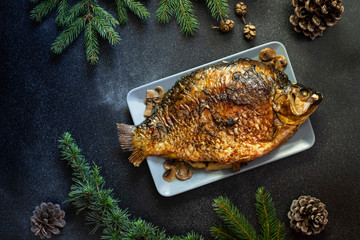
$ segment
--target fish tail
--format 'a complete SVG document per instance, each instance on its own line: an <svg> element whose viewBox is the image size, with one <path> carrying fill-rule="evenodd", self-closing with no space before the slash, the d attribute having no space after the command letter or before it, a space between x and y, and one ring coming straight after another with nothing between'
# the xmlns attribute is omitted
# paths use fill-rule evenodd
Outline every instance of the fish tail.
<svg viewBox="0 0 360 240"><path fill-rule="evenodd" d="M121 148L125 151L131 151L133 152L129 158L129 161L135 166L140 166L141 163L145 160L146 156L141 149L135 147L133 143L133 139L135 126L119 123L117 124L118 134L119 140Z"/></svg>
<svg viewBox="0 0 360 240"><path fill-rule="evenodd" d="M133 146L132 138L134 127L135 126L124 124L119 124L119 123L117 124L118 134L119 140L121 148L126 151L134 151L135 149L134 144Z"/></svg>

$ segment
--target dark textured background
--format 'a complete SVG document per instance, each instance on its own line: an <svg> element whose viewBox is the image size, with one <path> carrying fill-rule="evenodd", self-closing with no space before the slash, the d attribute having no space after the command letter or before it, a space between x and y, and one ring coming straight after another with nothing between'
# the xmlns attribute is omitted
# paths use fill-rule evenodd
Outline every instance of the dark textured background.
<svg viewBox="0 0 360 240"><path fill-rule="evenodd" d="M358 239L360 234L360 208L358 202L360 196L359 119L359 76L360 36L358 15L359 9L357 1L344 1L345 11L343 18L337 25L325 31L324 36L313 41L293 31L288 19L293 10L290 0L246 0L249 9L246 20L257 26L258 34L254 41L247 42L240 33L243 25L233 11L236 1L228 1L232 9L230 16L236 23L235 30L225 35L211 29L215 23L202 1L193 1L201 27L195 36L188 37L181 35L174 19L167 25L158 24L154 17L158 1L146 1L145 5L152 14L150 19L143 22L130 13L128 23L117 28L122 40L119 45L113 47L101 40L100 61L93 67L87 63L84 54L82 36L60 55L51 54L50 47L55 38L61 31L54 23L55 12L39 23L30 20L29 13L33 5L24 1L0 1L0 158L0 200L0 227L1 239L37 239L30 230L29 219L35 206L46 200L59 204L66 200L71 184L71 170L60 159L57 141L64 131L69 131L83 150L84 157L100 166L108 187L114 188L115 197L120 199L120 207L127 208L134 217L141 217L164 229L171 235L180 235L193 230L209 239L209 228L219 221L211 206L213 199L220 195L227 195L250 220L255 225L254 195L257 188L264 185L271 193L280 219L286 223L288 239ZM141 85L270 41L280 41L285 45L292 63L298 81L322 91L326 99L310 118L316 137L315 145L308 150L287 158L170 198L163 197L157 192L146 162L137 169L127 162L128 153L122 153L118 143L115 122L132 123L125 99L129 90ZM305 193L320 198L327 206L329 213L329 224L319 236L305 237L296 233L288 227L287 212L292 201ZM62 204L66 212L66 225L58 239L100 239L100 232L89 237L90 226L85 226L83 216L75 216L74 209ZM115 7L113 1L105 0L103 7L114 13Z"/></svg>

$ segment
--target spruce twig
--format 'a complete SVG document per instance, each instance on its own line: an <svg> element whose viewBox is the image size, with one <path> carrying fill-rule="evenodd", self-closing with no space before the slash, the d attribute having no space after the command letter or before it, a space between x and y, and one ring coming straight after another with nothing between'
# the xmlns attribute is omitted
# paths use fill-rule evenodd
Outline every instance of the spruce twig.
<svg viewBox="0 0 360 240"><path fill-rule="evenodd" d="M219 20L217 21L223 20L223 19L228 17L229 9L228 5L227 0L206 0L207 5L214 19Z"/></svg>
<svg viewBox="0 0 360 240"><path fill-rule="evenodd" d="M198 28L199 23L197 20L194 13L194 9L192 3L188 0L175 0L175 5L174 3L175 9L175 14L177 22L180 26L181 32L186 35L190 34L191 36Z"/></svg>
<svg viewBox="0 0 360 240"><path fill-rule="evenodd" d="M164 23L168 23L173 16L175 16L181 32L186 35L193 35L197 30L199 26L199 23L195 15L195 11L193 5L190 0L160 0L156 14L156 18L159 22ZM212 15L215 20L221 20L228 17L229 9L227 0L206 0L206 4Z"/></svg>
<svg viewBox="0 0 360 240"><path fill-rule="evenodd" d="M174 9L175 5L174 1L176 0L160 0L157 11L156 12L156 17L159 22L164 23L168 23L173 16L174 14Z"/></svg>
<svg viewBox="0 0 360 240"><path fill-rule="evenodd" d="M215 211L216 211L221 219L226 223L225 227L220 225L212 227L210 231L212 236L217 239L244 239L255 240L259 239L264 240L281 240L285 239L285 227L283 223L279 222L276 218L275 207L269 192L265 191L263 187L257 189L257 192L255 196L256 200L256 210L262 236L258 238L253 227L239 211L237 207L232 204L229 199L221 196L214 200L213 206Z"/></svg>
<svg viewBox="0 0 360 240"><path fill-rule="evenodd" d="M213 206L219 217L224 220L227 225L229 230L231 231L231 235L243 239L256 240L256 233L252 225L248 221L243 214L241 214L236 206L232 204L228 198L221 196L214 200ZM222 228L221 232L229 232ZM214 235L215 239L218 235Z"/></svg>
<svg viewBox="0 0 360 240"><path fill-rule="evenodd" d="M113 197L112 189L105 189L105 181L100 174L100 168L94 164L91 166L81 154L81 151L69 133L64 133L59 140L62 160L66 161L71 167L73 171L73 184L67 202L76 208L77 212L85 214L86 223L95 226L91 232L93 233L101 228L103 229L101 239L149 239L184 240L202 240L203 238L196 233L191 232L184 236L178 236L170 237L166 235L165 231L160 229L152 224L140 218L134 220L130 219L130 215L127 210L123 210L118 207L119 200Z"/></svg>
<svg viewBox="0 0 360 240"><path fill-rule="evenodd" d="M37 5L30 11L30 17L36 21L40 21L53 10L57 7L57 14L55 21L57 25L64 27L64 29L57 37L52 45L51 49L54 53L59 54L65 50L84 30L84 43L87 60L92 64L97 63L99 52L98 35L107 40L112 45L117 44L120 40L119 34L115 31L115 27L121 23L125 23L127 19L126 9L129 9L141 19L145 19L149 17L149 12L140 2L133 0L115 0L117 6L117 10L119 21L112 16L109 12L104 9L99 5L97 0L79 0L76 4L69 8L67 0L30 0Z"/></svg>
<svg viewBox="0 0 360 240"><path fill-rule="evenodd" d="M76 4L69 8L68 0L30 0L35 6L30 13L30 17L39 23L46 16L55 9L57 9L57 14L55 21L58 26L64 27L64 29L58 36L52 45L51 49L54 53L59 54L71 44L80 34L83 30L85 36L84 43L87 60L92 64L97 63L99 52L99 48L97 34L108 40L111 45L117 44L120 40L119 34L115 31L115 27L120 24L126 23L128 19L127 14L127 8L141 19L149 19L150 13L141 2L134 0L115 0L118 19L117 20L108 12L99 5L97 0L78 0ZM162 23L168 23L172 17L175 17L182 33L186 35L192 35L199 29L199 23L195 15L195 11L191 0L160 0L156 14L156 19ZM227 0L206 0L206 3L214 19L221 20L228 17L229 8Z"/></svg>

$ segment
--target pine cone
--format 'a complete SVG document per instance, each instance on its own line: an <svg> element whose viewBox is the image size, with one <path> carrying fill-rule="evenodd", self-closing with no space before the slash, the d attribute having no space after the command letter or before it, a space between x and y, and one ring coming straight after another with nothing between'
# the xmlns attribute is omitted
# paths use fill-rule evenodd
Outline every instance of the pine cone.
<svg viewBox="0 0 360 240"><path fill-rule="evenodd" d="M65 217L65 212L61 210L59 204L55 204L48 202L50 203L41 203L40 206L36 206L35 210L33 212L33 216L30 217L31 232L32 231L42 239L46 237L46 238L50 238L52 233L55 234L60 234L60 228L65 227L64 215Z"/></svg>
<svg viewBox="0 0 360 240"><path fill-rule="evenodd" d="M341 17L344 11L344 7L342 4L342 0L292 0L292 5L295 7L294 14L290 16L290 21L294 27L295 32L302 32L306 36L310 37L313 41L317 37L323 35L324 30L328 27L334 26Z"/></svg>
<svg viewBox="0 0 360 240"><path fill-rule="evenodd" d="M219 29L223 32L227 32L231 31L234 27L234 21L229 19L224 19L226 20L221 20L220 22Z"/></svg>
<svg viewBox="0 0 360 240"><path fill-rule="evenodd" d="M240 16L241 16L244 23L245 23L245 19L244 17L247 12L247 6L244 4L246 3L240 2L236 4L235 9L236 13Z"/></svg>
<svg viewBox="0 0 360 240"><path fill-rule="evenodd" d="M244 32L243 30L245 38L249 40L253 40L255 38L256 34L256 27L254 25L249 24L245 25L244 30Z"/></svg>
<svg viewBox="0 0 360 240"><path fill-rule="evenodd" d="M300 196L297 200L293 200L292 204L288 213L288 216L290 220L290 226L298 232L302 231L301 232L306 235L318 234L323 230L325 226L328 222L327 215L328 217L328 213L325 208L325 204L318 199L314 197L308 196Z"/></svg>

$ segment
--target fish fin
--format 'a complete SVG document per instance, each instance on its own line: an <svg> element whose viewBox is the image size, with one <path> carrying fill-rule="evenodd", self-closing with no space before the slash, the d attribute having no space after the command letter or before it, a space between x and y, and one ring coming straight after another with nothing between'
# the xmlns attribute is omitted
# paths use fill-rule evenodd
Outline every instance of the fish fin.
<svg viewBox="0 0 360 240"><path fill-rule="evenodd" d="M133 165L137 167L140 166L141 163L145 160L146 156L141 149L135 149L134 151L129 158L129 160Z"/></svg>
<svg viewBox="0 0 360 240"><path fill-rule="evenodd" d="M133 165L138 167L145 160L146 156L141 149L137 148L134 147L132 139L133 138L134 130L135 126L131 125L123 124L118 124L120 123L117 124L118 134L119 140L121 148L125 151L133 151L133 152L129 158L129 160Z"/></svg>
<svg viewBox="0 0 360 240"><path fill-rule="evenodd" d="M126 151L134 151L135 149L133 144L132 139L133 134L134 126L120 123L117 123L118 135L121 148Z"/></svg>

